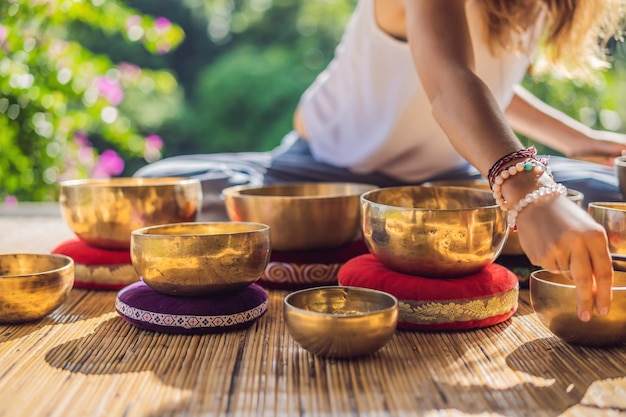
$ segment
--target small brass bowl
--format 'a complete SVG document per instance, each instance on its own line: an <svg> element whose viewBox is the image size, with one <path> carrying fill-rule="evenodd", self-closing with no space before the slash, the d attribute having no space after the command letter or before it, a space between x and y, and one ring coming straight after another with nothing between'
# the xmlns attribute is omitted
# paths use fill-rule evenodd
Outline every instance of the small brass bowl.
<svg viewBox="0 0 626 417"><path fill-rule="evenodd" d="M246 222L210 222L198 223L192 222L152 226L135 230L131 233L131 261L137 273L146 284L155 290L164 294L179 296L198 296L240 289L257 281L264 272L270 258L270 231L268 225Z"/></svg>
<svg viewBox="0 0 626 417"><path fill-rule="evenodd" d="M398 318L398 300L393 296L382 291L353 287L328 286L301 290L290 293L284 299L283 310L286 326L293 339L304 349L316 355L328 357L343 358L363 356L377 351L390 340L396 330Z"/></svg>
<svg viewBox="0 0 626 417"><path fill-rule="evenodd" d="M506 213L497 206L490 192L466 187L424 186L401 186L370 191L361 195L362 234L370 252L391 269L408 274L437 278L448 278L468 275L478 272L497 258L505 243L508 232Z"/></svg>
<svg viewBox="0 0 626 417"><path fill-rule="evenodd" d="M532 306L538 319L554 334L568 343L590 346L610 346L626 342L626 272L614 272L613 299L609 315L601 317L594 314L590 322L583 322L578 319L577 311L575 287L572 281L563 275L545 270L538 270L531 273L530 282L530 293Z"/></svg>
<svg viewBox="0 0 626 417"><path fill-rule="evenodd" d="M19 253L21 254L0 254L0 323L19 323L37 320L46 316L64 303L74 283L74 260L66 255L32 254Z"/></svg>
<svg viewBox="0 0 626 417"><path fill-rule="evenodd" d="M73 232L82 240L90 245L107 249L128 249L130 245L130 235L132 230L153 225L192 221L196 221L202 206L202 190L199 180L190 178L165 177L161 178L120 178L73 180L60 182L60 202L63 218Z"/></svg>
<svg viewBox="0 0 626 417"><path fill-rule="evenodd" d="M477 189L491 191L491 190L487 181L478 179L479 180L457 180L435 181L422 184L428 186L455 186L475 188ZM504 255L524 255L524 252L521 246L517 233L509 233L505 244L501 253ZM578 205L582 207L584 199L584 195L579 191L571 189L567 189L567 197Z"/></svg>
<svg viewBox="0 0 626 417"><path fill-rule="evenodd" d="M626 200L626 156L621 155L615 158L614 162L614 166L618 181L618 186L624 200Z"/></svg>
<svg viewBox="0 0 626 417"><path fill-rule="evenodd" d="M288 183L268 185L260 187L245 185L226 188L222 191L229 218L234 221L248 221L269 224L272 234L272 250L287 251L325 249L335 248L348 244L359 236L359 197L363 192L378 188L374 185L353 183Z"/></svg>
<svg viewBox="0 0 626 417"><path fill-rule="evenodd" d="M587 209L592 218L604 228L607 234L610 252L619 255L626 255L626 202L590 202ZM614 258L613 263L614 269L626 271L626 261L622 259Z"/></svg>

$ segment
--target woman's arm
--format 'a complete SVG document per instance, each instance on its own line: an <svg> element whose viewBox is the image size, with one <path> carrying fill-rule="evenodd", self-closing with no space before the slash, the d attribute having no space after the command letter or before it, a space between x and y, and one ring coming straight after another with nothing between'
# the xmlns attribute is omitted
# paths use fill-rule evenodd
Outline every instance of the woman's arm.
<svg viewBox="0 0 626 417"><path fill-rule="evenodd" d="M569 157L587 160L612 166L614 158L626 150L626 135L613 132L600 131L592 129L543 102L519 85L515 90L515 94L505 113L508 120L514 130Z"/></svg>
<svg viewBox="0 0 626 417"><path fill-rule="evenodd" d="M485 175L498 158L523 148L488 88L474 72L474 55L467 20L464 0L405 0L408 39L416 70L432 105L432 112L456 150ZM552 196L534 201L522 210L516 218L522 247L532 263L551 270L567 270L576 285L579 316L584 321L590 320L595 305L601 315L607 314L611 300L612 267L605 231L586 212L564 196ZM538 180L534 174L514 175L502 184L502 193L511 206L547 181L544 175Z"/></svg>

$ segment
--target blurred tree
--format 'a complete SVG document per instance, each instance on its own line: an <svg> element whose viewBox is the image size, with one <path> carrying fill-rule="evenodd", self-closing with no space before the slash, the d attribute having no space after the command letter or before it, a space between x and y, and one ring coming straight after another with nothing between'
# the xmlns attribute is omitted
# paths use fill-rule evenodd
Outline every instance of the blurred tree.
<svg viewBox="0 0 626 417"><path fill-rule="evenodd" d="M65 178L118 175L124 170L124 158L147 156L151 158L158 157L159 140L153 136L146 142L140 118L132 121L121 107L121 103L139 94L154 96L169 95L176 92L178 82L169 71L143 69L133 64L113 62L108 56L95 54L70 37L67 29L70 24L80 22L98 30L101 38L118 34L125 43L136 43L152 54L164 54L181 42L184 36L183 30L164 19L140 14L122 2L114 0L66 0L56 1L34 0L9 0L0 2L0 15L4 16L0 24L0 199L53 200L58 196L57 182ZM154 106L143 112L159 110Z"/></svg>

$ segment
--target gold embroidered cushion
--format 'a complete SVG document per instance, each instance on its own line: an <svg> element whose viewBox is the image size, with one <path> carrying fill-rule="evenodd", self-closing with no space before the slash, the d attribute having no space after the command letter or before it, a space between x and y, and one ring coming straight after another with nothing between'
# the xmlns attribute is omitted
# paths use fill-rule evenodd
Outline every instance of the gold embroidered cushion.
<svg viewBox="0 0 626 417"><path fill-rule="evenodd" d="M353 258L346 262L338 271L338 284L346 286L355 286L384 291L397 297L399 301L399 313L398 328L412 330L457 330L487 327L500 323L510 318L517 311L519 290L518 277L508 269L498 264L490 264L478 273L463 277L448 279L426 278L405 274L391 270L370 253Z"/></svg>
<svg viewBox="0 0 626 417"><path fill-rule="evenodd" d="M140 280L132 264L129 250L118 250L98 248L89 245L77 238L72 238L58 244L50 253L61 254L71 257L75 263L75 278L74 287L95 290L119 290L130 284Z"/></svg>

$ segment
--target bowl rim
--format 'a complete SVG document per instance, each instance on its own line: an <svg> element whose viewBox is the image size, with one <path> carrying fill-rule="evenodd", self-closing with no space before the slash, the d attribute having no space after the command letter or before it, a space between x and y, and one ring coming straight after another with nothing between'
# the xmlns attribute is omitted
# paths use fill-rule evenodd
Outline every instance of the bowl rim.
<svg viewBox="0 0 626 417"><path fill-rule="evenodd" d="M329 199L351 197L358 197L366 191L361 191L353 193L318 195L286 195L242 194L242 191L267 189L281 187L294 188L306 186L318 186L322 185L337 186L356 186L366 188L379 189L377 185L366 183L334 181L336 182L318 182L308 181L306 182L287 182L273 183L261 185L256 185L246 184L227 187L222 190L222 196L234 197L244 199L263 198L277 200L286 198L296 200L321 199L319 198Z"/></svg>
<svg viewBox="0 0 626 417"><path fill-rule="evenodd" d="M40 271L34 271L29 273L15 274L10 275L0 274L0 279L25 278L46 274L49 274L64 271L73 267L74 265L74 260L69 256L61 254L32 253L31 253L22 252L18 253L6 253L0 254L0 258L6 257L25 256L32 256L48 258L54 258L61 259L65 261L63 265L59 267Z"/></svg>
<svg viewBox="0 0 626 417"><path fill-rule="evenodd" d="M626 211L626 201L613 201L615 202L607 201L593 201L588 203L588 208L592 208L591 207L599 209L615 211ZM624 208L608 207L613 206L623 207Z"/></svg>
<svg viewBox="0 0 626 417"><path fill-rule="evenodd" d="M90 178L66 180L59 182L60 188L65 189L92 188L109 188L111 187L133 189L131 188L156 187L160 187L176 185L185 185L200 184L200 180L196 178L175 176L165 176L163 177L123 177L101 178Z"/></svg>
<svg viewBox="0 0 626 417"><path fill-rule="evenodd" d="M554 282L550 280L544 279L537 276L537 273L543 272L547 272L551 274L557 275L561 275L559 273L545 269L537 269L539 270L532 271L530 275L530 280L538 281L544 284L550 285L551 286L572 289L576 288L575 284L567 284ZM621 285L619 286L612 286L611 289L614 290L622 291L626 290L626 285ZM616 272L625 273L626 275L626 272L620 271L614 271Z"/></svg>
<svg viewBox="0 0 626 417"><path fill-rule="evenodd" d="M296 311L300 314L309 315L313 317L330 318L348 318L365 317L372 314L384 313L399 308L399 302L398 298L391 294L384 291L354 286L347 286L337 285L335 286L321 286L306 288L294 291L286 295L283 300L284 307ZM330 289L331 290L344 290L365 293L370 293L386 297L392 301L392 305L387 307L365 312L336 314L337 313L323 313L304 309L295 305L290 302L291 298L304 293Z"/></svg>
<svg viewBox="0 0 626 417"><path fill-rule="evenodd" d="M264 223L247 221L207 221L205 222L181 222L161 224L138 228L131 231L131 236L139 236L148 238L177 237L193 237L229 235L235 235L243 233L250 233L265 232L270 230L270 226ZM236 224L247 225L257 227L253 229L237 231L214 233L178 233L174 234L158 233L146 233L154 230L165 229L172 227L189 227L219 225L227 225L230 224Z"/></svg>
<svg viewBox="0 0 626 417"><path fill-rule="evenodd" d="M503 210L494 200L493 204L476 206L457 209L426 208L414 207L408 207L398 206L374 202L368 199L371 194L382 191L403 188L441 188L463 190L471 190L474 192L482 193L492 195L491 191L462 186L426 185L404 185L402 186L386 187L368 191L361 194L360 198L361 204L365 203L381 207L395 209L421 211L446 212L456 212L480 209L486 209Z"/></svg>

